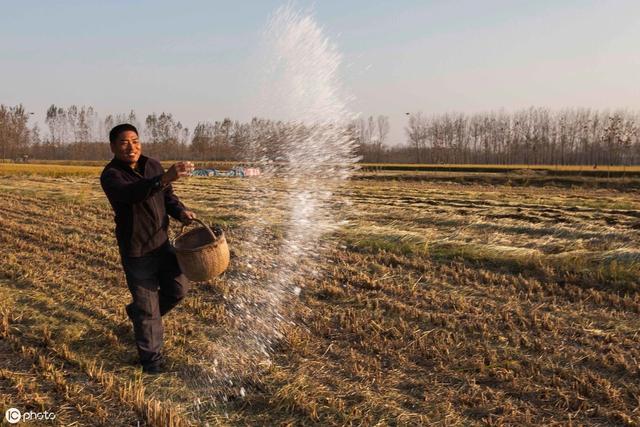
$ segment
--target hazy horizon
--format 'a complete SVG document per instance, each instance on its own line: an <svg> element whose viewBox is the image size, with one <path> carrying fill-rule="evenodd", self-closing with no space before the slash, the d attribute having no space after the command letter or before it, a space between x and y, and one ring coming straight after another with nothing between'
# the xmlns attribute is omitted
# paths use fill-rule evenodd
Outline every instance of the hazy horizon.
<svg viewBox="0 0 640 427"><path fill-rule="evenodd" d="M320 3L296 2L297 7L310 12L343 56L341 72L345 89L355 97L350 109L366 116L388 115L392 126L388 144L405 142L406 111L433 114L454 111L469 113L502 109L510 111L536 105L557 109L568 107L640 109L640 95L636 79L640 72L640 62L632 52L639 34L640 4L626 0L605 5L595 1L539 2L533 3L500 1L444 3L408 1L392 4L358 1L347 4L330 1ZM1 68L0 103L7 105L23 104L42 125L47 106L92 105L102 116L135 110L141 122L150 113L168 112L192 130L197 122L223 119L248 120L257 112L255 92L261 74L256 61L261 35L271 13L285 2L269 0L248 5L227 5L220 2L192 2L180 5L168 2L83 2L6 4L0 22Z"/></svg>

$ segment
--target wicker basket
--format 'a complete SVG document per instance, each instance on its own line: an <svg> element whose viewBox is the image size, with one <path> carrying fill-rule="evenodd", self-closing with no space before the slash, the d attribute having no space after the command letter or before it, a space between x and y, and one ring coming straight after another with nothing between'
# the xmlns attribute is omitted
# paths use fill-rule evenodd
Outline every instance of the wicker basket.
<svg viewBox="0 0 640 427"><path fill-rule="evenodd" d="M221 228L217 227L215 232L201 220L195 219L201 226L184 233L184 226L179 236L174 240L174 245L179 266L188 279L192 281L199 282L208 281L224 272L228 268L230 255L228 247L224 233Z"/></svg>

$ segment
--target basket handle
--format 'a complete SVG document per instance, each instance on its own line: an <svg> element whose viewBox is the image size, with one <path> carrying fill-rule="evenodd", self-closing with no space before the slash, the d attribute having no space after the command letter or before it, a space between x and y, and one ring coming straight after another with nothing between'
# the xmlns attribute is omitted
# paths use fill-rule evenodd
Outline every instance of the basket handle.
<svg viewBox="0 0 640 427"><path fill-rule="evenodd" d="M217 239L216 235L214 233L208 225L201 220L197 218L192 219L192 223L195 222L199 223L201 225L209 232L213 239L213 241L216 241ZM181 228L180 232L177 237L175 237L174 241L176 240L183 235L184 231L187 226L186 224L183 224Z"/></svg>

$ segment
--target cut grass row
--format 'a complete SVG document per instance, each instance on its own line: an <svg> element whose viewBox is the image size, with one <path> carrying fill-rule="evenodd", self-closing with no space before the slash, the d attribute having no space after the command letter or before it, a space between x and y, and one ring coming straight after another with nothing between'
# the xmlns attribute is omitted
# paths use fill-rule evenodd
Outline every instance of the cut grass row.
<svg viewBox="0 0 640 427"><path fill-rule="evenodd" d="M545 254L537 250L518 247L497 245L486 245L475 243L431 241L415 232L389 231L375 233L363 230L341 236L352 250L373 253L389 253L420 258L427 257L447 261L466 261L472 266L479 266L491 267L515 274L532 274L562 281L569 277L585 286L600 286L607 289L634 293L640 291L640 284L637 279L640 275L640 252L635 249L617 249L606 251L575 251L558 254Z"/></svg>

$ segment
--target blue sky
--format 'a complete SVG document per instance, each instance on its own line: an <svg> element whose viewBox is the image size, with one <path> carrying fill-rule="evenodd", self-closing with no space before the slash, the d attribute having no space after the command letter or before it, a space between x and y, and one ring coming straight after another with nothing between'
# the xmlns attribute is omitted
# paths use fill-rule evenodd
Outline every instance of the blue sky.
<svg viewBox="0 0 640 427"><path fill-rule="evenodd" d="M472 112L500 109L511 110L528 106L618 108L640 109L640 59L637 51L640 38L640 2L636 1L389 1L299 1L294 4L310 12L343 54L342 76L345 87L355 96L351 108L365 115L386 114L392 122L391 142L404 141L405 112L421 111L426 114L451 111ZM266 0L250 2L192 1L2 1L0 22L0 103L13 105L20 102L40 120L48 105L92 105L102 114L136 110L140 117L152 112L169 111L190 128L198 121L229 117L246 121L254 114L252 81L260 74L252 61L269 14L286 2Z"/></svg>

